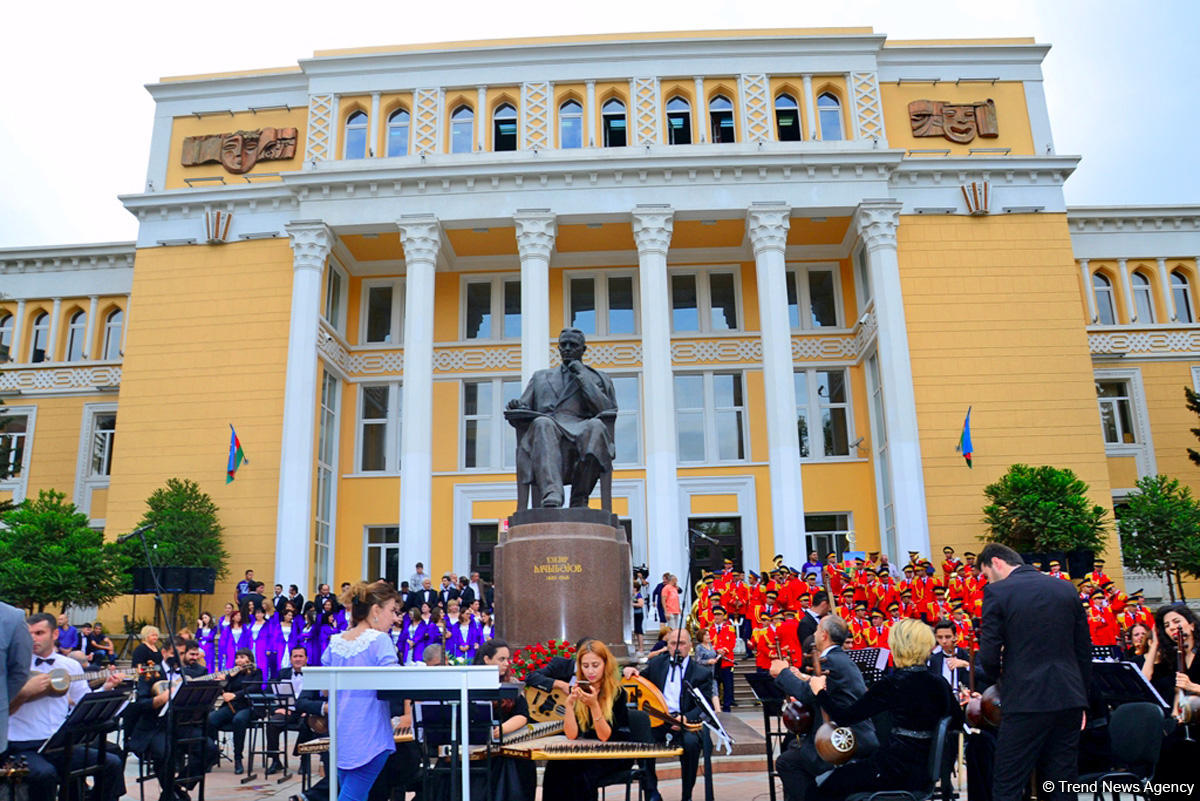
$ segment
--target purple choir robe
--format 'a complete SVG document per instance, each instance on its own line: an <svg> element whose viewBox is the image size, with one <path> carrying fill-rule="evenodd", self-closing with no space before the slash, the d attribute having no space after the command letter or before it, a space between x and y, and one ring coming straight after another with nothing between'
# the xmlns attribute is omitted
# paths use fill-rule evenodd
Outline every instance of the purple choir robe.
<svg viewBox="0 0 1200 801"><path fill-rule="evenodd" d="M422 661L424 651L427 645L442 642L437 624L431 621L418 620L413 633L412 662Z"/></svg>
<svg viewBox="0 0 1200 801"><path fill-rule="evenodd" d="M220 658L221 663L219 669L226 670L234 668L236 652L241 646L240 642L249 629L245 628L235 635L231 627L225 627L222 631L219 642Z"/></svg>
<svg viewBox="0 0 1200 801"><path fill-rule="evenodd" d="M313 624L305 623L300 630L298 642L305 646L308 659L306 664L314 666L320 666L320 656L321 652L318 648L319 625Z"/></svg>
<svg viewBox="0 0 1200 801"><path fill-rule="evenodd" d="M267 681L277 678L279 670L278 655L283 649L282 636L276 621L272 617L263 623L256 637L253 628L254 624L244 627L240 647L252 649L255 656L255 665L262 670L264 692L268 689Z"/></svg>
<svg viewBox="0 0 1200 801"><path fill-rule="evenodd" d="M217 619L215 629L216 661L212 670L220 670L225 668L225 655L223 642L230 625L228 619L223 615Z"/></svg>
<svg viewBox="0 0 1200 801"><path fill-rule="evenodd" d="M293 646L301 644L300 633L303 625L294 618L290 625L290 630L285 634L283 630L283 626L282 622L277 620L275 623L276 628L280 635L281 651L277 660L279 670L290 666L290 657Z"/></svg>
<svg viewBox="0 0 1200 801"><path fill-rule="evenodd" d="M209 628L198 627L196 634L196 639L204 655L205 661L205 668L207 672L213 672L219 669L217 662L217 640L219 627L214 626Z"/></svg>
<svg viewBox="0 0 1200 801"><path fill-rule="evenodd" d="M332 625L322 623L318 628L316 641L317 647L317 653L323 655L328 646L330 640L337 631Z"/></svg>
<svg viewBox="0 0 1200 801"><path fill-rule="evenodd" d="M336 631L339 632L345 631L350 627L349 622L345 608L343 608L338 610L335 615Z"/></svg>
<svg viewBox="0 0 1200 801"><path fill-rule="evenodd" d="M481 629L478 623L472 620L468 625L467 634L463 634L461 625L457 623L452 624L449 628L450 635L446 647L448 656L473 659L477 649L483 642Z"/></svg>

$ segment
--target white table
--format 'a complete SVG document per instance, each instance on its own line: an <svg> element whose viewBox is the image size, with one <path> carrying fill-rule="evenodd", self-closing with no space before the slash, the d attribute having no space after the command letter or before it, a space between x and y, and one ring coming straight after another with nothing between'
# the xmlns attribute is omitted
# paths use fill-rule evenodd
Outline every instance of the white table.
<svg viewBox="0 0 1200 801"><path fill-rule="evenodd" d="M469 798L470 777L469 750L469 692L474 691L499 690L499 672L495 666L478 666L400 667L396 666L380 667L355 666L339 667L310 667L304 669L304 690L328 690L328 726L330 734L329 771L331 800L338 797L337 776L338 745L337 740L337 690L361 690L430 691L445 692L451 698L456 692L460 707L461 724L458 728L462 798Z"/></svg>

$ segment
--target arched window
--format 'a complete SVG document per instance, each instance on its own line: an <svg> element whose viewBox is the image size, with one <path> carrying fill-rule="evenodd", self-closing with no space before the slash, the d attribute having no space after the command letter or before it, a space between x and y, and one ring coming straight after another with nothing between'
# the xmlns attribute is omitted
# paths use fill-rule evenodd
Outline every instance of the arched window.
<svg viewBox="0 0 1200 801"><path fill-rule="evenodd" d="M1191 298L1189 282L1185 274L1178 270L1171 272L1171 289L1173 296L1177 321L1191 323L1195 321ZM3 334L2 322L0 323L0 338Z"/></svg>
<svg viewBox="0 0 1200 801"><path fill-rule="evenodd" d="M677 96L668 101L667 106L668 143L672 145L691 144L690 104L683 98Z"/></svg>
<svg viewBox="0 0 1200 801"><path fill-rule="evenodd" d="M1155 318L1151 284L1148 278L1140 272L1131 273L1131 284L1138 323L1145 324L1155 323Z"/></svg>
<svg viewBox="0 0 1200 801"><path fill-rule="evenodd" d="M368 115L361 111L354 111L347 119L345 127L344 154L344 159L361 159L367 156L367 141Z"/></svg>
<svg viewBox="0 0 1200 801"><path fill-rule="evenodd" d="M506 103L499 106L493 113L493 150L497 152L517 150L517 129L518 125L516 109L511 105Z"/></svg>
<svg viewBox="0 0 1200 801"><path fill-rule="evenodd" d="M627 132L626 107L622 101L615 99L611 99L603 104L602 111L603 143L605 147L624 147L627 143Z"/></svg>
<svg viewBox="0 0 1200 801"><path fill-rule="evenodd" d="M568 100L559 106L559 119L560 147L566 149L574 149L583 147L583 116L582 107L576 100Z"/></svg>
<svg viewBox="0 0 1200 801"><path fill-rule="evenodd" d="M407 155L409 145L410 115L408 111L402 108L396 110L389 116L387 126L387 140L386 153L388 157Z"/></svg>
<svg viewBox="0 0 1200 801"><path fill-rule="evenodd" d="M48 313L42 312L33 321L33 334L30 346L30 362L36 363L50 360L49 345L49 337L50 321Z"/></svg>
<svg viewBox="0 0 1200 801"><path fill-rule="evenodd" d="M85 344L87 317L85 311L79 310L70 318L68 325L68 338L66 360L70 362L83 360L85 355Z"/></svg>
<svg viewBox="0 0 1200 801"><path fill-rule="evenodd" d="M709 114L711 130L711 143L732 143L736 141L733 110L732 104L728 98L719 95L712 98L709 103Z"/></svg>
<svg viewBox="0 0 1200 801"><path fill-rule="evenodd" d="M798 104L790 94L783 93L777 96L775 103L775 111L777 130L777 140L782 141L800 141L802 137Z"/></svg>
<svg viewBox="0 0 1200 801"><path fill-rule="evenodd" d="M13 337L14 323L14 319L12 314L6 314L0 318L0 361L6 361L10 360L12 356L11 351Z"/></svg>
<svg viewBox="0 0 1200 801"><path fill-rule="evenodd" d="M1098 272L1093 274L1092 280L1098 323L1105 325L1114 325L1116 321L1112 286L1110 280L1104 275Z"/></svg>
<svg viewBox="0 0 1200 801"><path fill-rule="evenodd" d="M825 141L843 140L841 107L838 98L830 93L822 93L818 98L817 102L821 139Z"/></svg>
<svg viewBox="0 0 1200 801"><path fill-rule="evenodd" d="M462 105L455 109L451 116L451 153L467 153L473 151L473 133L474 119L473 110L470 106Z"/></svg>
<svg viewBox="0 0 1200 801"><path fill-rule="evenodd" d="M102 357L106 360L119 360L121 356L121 348L123 321L123 311L115 308L108 316L105 323Z"/></svg>

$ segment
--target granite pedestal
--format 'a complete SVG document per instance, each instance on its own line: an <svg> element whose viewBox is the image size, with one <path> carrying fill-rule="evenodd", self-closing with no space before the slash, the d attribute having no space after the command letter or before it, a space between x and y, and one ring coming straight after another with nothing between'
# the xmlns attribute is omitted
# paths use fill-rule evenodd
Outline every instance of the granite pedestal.
<svg viewBox="0 0 1200 801"><path fill-rule="evenodd" d="M555 639L573 643L584 635L600 639L619 657L628 656L627 632L631 624L631 557L626 535L614 514L588 508L539 508L519 512L510 517L508 532L501 532L494 551L497 619L497 631L514 648Z"/></svg>

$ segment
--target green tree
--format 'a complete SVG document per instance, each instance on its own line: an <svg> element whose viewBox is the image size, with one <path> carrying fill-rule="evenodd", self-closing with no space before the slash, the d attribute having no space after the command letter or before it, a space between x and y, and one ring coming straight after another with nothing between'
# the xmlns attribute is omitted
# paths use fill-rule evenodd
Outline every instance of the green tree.
<svg viewBox="0 0 1200 801"><path fill-rule="evenodd" d="M66 500L65 494L54 490L41 490L36 500L27 500L0 516L0 596L16 605L41 612L50 604L84 606L101 605L110 601L123 592L126 586L126 560L115 545L104 543L104 534L91 528L87 516Z"/></svg>
<svg viewBox="0 0 1200 801"><path fill-rule="evenodd" d="M1185 386L1184 389L1187 409L1200 416L1200 394ZM1187 452L1190 459L1195 464L1200 465L1200 452L1191 448L1187 448ZM1190 429L1191 434L1200 440L1200 427Z"/></svg>
<svg viewBox="0 0 1200 801"><path fill-rule="evenodd" d="M228 572L228 553L223 543L218 508L207 493L202 492L196 483L187 479L172 478L167 480L166 486L155 490L146 501L147 508L137 527L152 526L146 533L146 542L153 551L155 566L207 567L216 569L218 578L225 578ZM144 564L145 557L140 538L135 538L123 544L124 551L134 565Z"/></svg>
<svg viewBox="0 0 1200 801"><path fill-rule="evenodd" d="M985 521L990 531L980 539L1001 543L1021 552L1067 552L1088 549L1098 555L1105 551L1106 509L1091 503L1087 496L1088 486L1070 470L1051 467L1013 464L1005 475L984 489L989 502L983 509Z"/></svg>
<svg viewBox="0 0 1200 801"><path fill-rule="evenodd" d="M1200 576L1200 501L1193 497L1190 489L1175 479L1160 475L1143 477L1136 483L1137 491L1129 496L1117 519L1123 563L1130 569L1160 575L1165 574L1172 602L1176 599L1176 589L1181 600L1185 600L1183 589L1183 575Z"/></svg>

